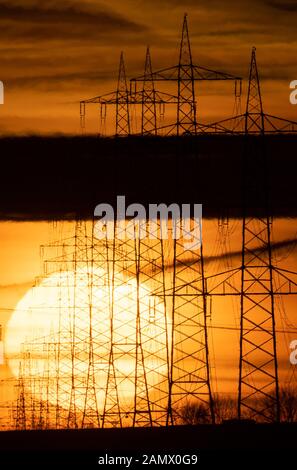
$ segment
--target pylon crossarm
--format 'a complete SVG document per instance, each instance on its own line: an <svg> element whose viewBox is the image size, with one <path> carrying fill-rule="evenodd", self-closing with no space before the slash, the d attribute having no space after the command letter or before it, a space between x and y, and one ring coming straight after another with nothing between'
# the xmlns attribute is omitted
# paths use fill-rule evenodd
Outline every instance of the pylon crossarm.
<svg viewBox="0 0 297 470"><path fill-rule="evenodd" d="M223 72L212 70L202 66L193 65L194 76L194 80L232 80L241 81L242 79L241 77L235 76L231 74Z"/></svg>
<svg viewBox="0 0 297 470"><path fill-rule="evenodd" d="M242 80L242 78L233 75L228 73L216 71L197 65L181 64L182 67L191 67L193 74L193 79L196 80ZM162 69L151 73L147 75L143 75L130 79L130 82L141 82L146 80L161 81L175 81L179 79L179 73L180 65L175 65L175 66Z"/></svg>
<svg viewBox="0 0 297 470"><path fill-rule="evenodd" d="M141 104L144 102L143 101L147 103L164 104L177 104L178 102L178 98L177 96L155 90L154 92L154 96L150 98L149 94L145 95L146 94L142 91L138 91L129 95L129 103L132 104Z"/></svg>
<svg viewBox="0 0 297 470"><path fill-rule="evenodd" d="M82 104L115 104L120 101L118 97L116 92L117 91L113 92L85 100L79 102ZM178 101L178 97L174 95L168 93L164 93L156 90L155 92L155 98L151 101L157 104L164 104L162 103L171 104L176 104ZM130 93L132 94L127 93L127 99L125 96L125 103L128 98L129 104L142 104L143 98L143 91L138 91L135 93Z"/></svg>
<svg viewBox="0 0 297 470"><path fill-rule="evenodd" d="M89 104L94 103L92 104L105 103L111 99L116 97L116 92L109 92L109 93L84 100L79 103Z"/></svg>
<svg viewBox="0 0 297 470"><path fill-rule="evenodd" d="M82 105L92 103L100 103L101 101L100 102L100 97L98 97L100 96L96 97L85 100L80 101L80 105Z"/></svg>
<svg viewBox="0 0 297 470"><path fill-rule="evenodd" d="M227 134L231 134L240 133L231 129L228 129L220 125L220 123L206 123L197 122L196 124L197 130L199 133L210 134L220 134L222 133Z"/></svg>
<svg viewBox="0 0 297 470"><path fill-rule="evenodd" d="M280 283L275 289L275 294L280 295L296 295L297 293L297 273L292 271L276 267L273 267L273 269L274 273L278 275L278 280ZM295 279L291 277L294 275Z"/></svg>
<svg viewBox="0 0 297 470"><path fill-rule="evenodd" d="M176 294L180 293L183 297L194 297L206 295L241 295L239 290L229 282L231 281L234 275L241 272L241 268L235 268L221 273L210 276L205 276L204 279L206 288L204 293L194 285L190 285L193 292L189 293L185 292L181 293L181 290L188 286L185 284L181 288L180 286L176 287L174 293L172 288L167 289L164 291L162 291L162 295L170 297L175 293ZM210 289L207 289L207 285L208 281L226 275L228 276L214 286ZM197 285L199 286L202 280L200 277L197 281ZM226 287L230 288L232 292L226 292ZM156 290L153 295L161 295L161 291L159 294ZM222 290L215 290L220 289Z"/></svg>
<svg viewBox="0 0 297 470"><path fill-rule="evenodd" d="M279 117L267 114L264 114L264 119L266 124L267 122L271 127L273 129L269 130L265 125L265 132L272 133L270 132L289 133L296 133L297 131L297 122L289 120Z"/></svg>
<svg viewBox="0 0 297 470"><path fill-rule="evenodd" d="M162 92L155 90L155 99L156 103L161 103L159 104L165 103L170 104L174 104L178 103L178 97L174 95L167 93Z"/></svg>
<svg viewBox="0 0 297 470"><path fill-rule="evenodd" d="M129 96L128 92L115 92L109 95L111 96L109 98L106 94L103 98L102 96L101 102L107 104L124 104L126 105L129 100Z"/></svg>
<svg viewBox="0 0 297 470"><path fill-rule="evenodd" d="M238 296L242 295L240 289L231 284L231 282L235 275L241 273L241 267L239 267L209 276L205 276L206 294L208 296ZM277 273L284 282L278 287L276 287L274 291L275 295L281 294L282 295L297 295L297 273L289 270L277 268L274 267L274 272ZM194 286L193 289L197 291L190 293L183 293L183 296L198 296L203 294ZM213 280L218 278L218 282L212 287L208 288L209 281ZM254 291L250 294L253 296L263 296L263 291L256 292ZM167 289L163 295L169 296L173 295L172 289ZM287 274L290 274L296 276L296 280L291 279ZM244 295L245 297L249 298L249 294L247 290ZM259 286L261 285L261 279L257 279ZM177 287L175 292L179 292ZM156 291L154 294L159 295ZM266 296L270 296L268 292ZM253 304L258 305L254 301ZM219 279L223 277L223 280ZM198 280L198 286L200 281ZM227 290L229 287L230 291Z"/></svg>
<svg viewBox="0 0 297 470"><path fill-rule="evenodd" d="M223 132L221 133L239 134L243 134L244 132L244 128L243 123L244 125L245 114L241 114L235 116L231 118L227 118L222 120L207 124L206 126L212 131L212 130L216 133Z"/></svg>
<svg viewBox="0 0 297 470"><path fill-rule="evenodd" d="M236 119L243 118L244 120L244 115L242 116L237 116L234 118L224 120L209 124L208 127L211 133L212 130L217 133L242 134L246 133L243 129L239 128L242 123L241 121L236 124ZM297 122L292 121L281 120L287 124L283 127L278 127L267 118L267 115L264 115L264 120L266 125L267 123L271 126L271 130L265 126L265 134L297 134ZM256 119L251 119L252 122L248 130L248 134L253 135L258 135L261 127L258 123ZM231 125L233 121L236 125L236 127L224 127L224 123L225 125L229 121ZM253 124L256 128L251 128Z"/></svg>
<svg viewBox="0 0 297 470"><path fill-rule="evenodd" d="M241 268L239 266L238 268L234 268L214 275L205 277L205 282L207 295L240 295L240 290L235 287L231 282L235 276L241 272ZM209 281L216 280L215 285L210 288L208 287ZM227 290L230 289L230 291Z"/></svg>
<svg viewBox="0 0 297 470"><path fill-rule="evenodd" d="M179 67L180 66L176 65L175 66L166 68L147 74L136 77L131 78L130 81L131 83L136 82L141 82L149 80L157 81L170 80L176 81L178 78L178 73Z"/></svg>

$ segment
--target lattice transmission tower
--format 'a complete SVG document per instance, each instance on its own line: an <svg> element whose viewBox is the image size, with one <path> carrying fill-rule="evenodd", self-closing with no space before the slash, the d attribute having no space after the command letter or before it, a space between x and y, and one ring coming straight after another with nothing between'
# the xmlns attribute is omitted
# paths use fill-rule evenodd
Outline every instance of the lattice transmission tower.
<svg viewBox="0 0 297 470"><path fill-rule="evenodd" d="M80 101L80 119L82 132L86 133L86 108L88 104L100 105L100 134L104 136L106 129L107 106L115 105L115 136L127 136L131 134L146 135L167 135L174 134L181 135L209 131L209 127L197 122L195 81L218 81L226 80L235 82L235 94L236 104L240 102L241 86L241 78L227 73L212 70L193 64L191 45L188 28L187 16L185 13L183 21L182 32L179 50L179 57L178 64L174 66L155 71L152 68L150 52L147 47L145 63L144 74L130 80L130 87L127 87L127 82L123 54L121 54L117 88L114 92ZM175 105L175 121L168 125L161 125L165 114L165 105ZM156 89L156 82L167 82L173 82L177 85L175 94L166 93ZM131 109L136 109L137 105L141 105L141 127L139 131L135 125L131 125L132 116ZM141 83L141 89L137 89L139 83Z"/></svg>
<svg viewBox="0 0 297 470"><path fill-rule="evenodd" d="M283 296L297 295L297 273L279 268L273 255L272 243L273 213L270 196L271 192L270 182L269 159L266 146L266 125L271 132L271 121L267 121L263 108L255 48L253 48L251 58L246 108L244 115L238 117L243 120L244 136L244 144L242 162L242 220L241 265L237 268L231 268L224 272L205 279L207 296L235 296L240 299L240 338L238 400L238 418L251 418L259 421L272 422L280 420L280 412L276 315L276 301ZM282 127L272 132L287 133L287 126L292 124L288 121L280 120ZM228 120L228 128L232 131L234 120ZM216 281L210 289L209 285L212 280ZM226 125L227 121L222 121L221 125Z"/></svg>
<svg viewBox="0 0 297 470"><path fill-rule="evenodd" d="M192 220L185 230L188 235L194 236L195 249L185 246L185 239L175 238L173 245L173 256L172 260L173 274L172 288L165 293L171 301L172 315L171 344L172 342L170 365L170 385L168 401L168 423L173 424L181 417L185 406L202 406L208 417L209 422L214 422L214 411L211 384L208 339L208 316L205 286L201 219L197 230L193 231Z"/></svg>
<svg viewBox="0 0 297 470"><path fill-rule="evenodd" d="M147 47L142 90L137 91L131 82L129 88L127 84L126 72L123 53L121 52L119 68L117 89L113 92L91 98L80 102L80 124L83 135L86 133L86 124L87 108L91 105L96 105L99 109L100 135L106 135L106 130L107 110L111 107L115 107L115 136L127 136L133 133L144 135L156 135L158 124L164 117L165 109L165 105L178 104L178 97L168 93L161 92L155 89L155 85L152 76L152 68L150 51ZM136 131L132 132L132 108L141 107L141 126L140 133Z"/></svg>
<svg viewBox="0 0 297 470"><path fill-rule="evenodd" d="M241 78L227 73L216 71L197 65L193 63L191 46L188 27L187 14L185 14L183 21L182 32L179 51L179 60L177 65L148 73L142 76L132 78L130 81L136 91L138 82L144 82L150 78L154 83L161 82L173 82L177 84L177 98L176 119L175 123L164 126L157 130L165 132L165 135L173 134L182 135L192 134L194 135L199 132L209 131L209 127L197 122L197 107L195 85L195 81L234 81L235 85L235 93L237 101L239 100L241 91Z"/></svg>
<svg viewBox="0 0 297 470"><path fill-rule="evenodd" d="M272 210L270 202L269 173L269 164L266 153L264 135L264 120L261 93L255 53L253 48L251 60L245 120L245 142L243 160L243 191L242 264L240 314L240 347L238 413L240 419L245 408L249 410L255 415L262 415L264 419L271 419L271 414L279 421L279 390L275 317L275 301L273 271L273 262L271 244ZM256 253L252 250L257 244L261 246L261 250ZM250 137L251 132L259 135Z"/></svg>

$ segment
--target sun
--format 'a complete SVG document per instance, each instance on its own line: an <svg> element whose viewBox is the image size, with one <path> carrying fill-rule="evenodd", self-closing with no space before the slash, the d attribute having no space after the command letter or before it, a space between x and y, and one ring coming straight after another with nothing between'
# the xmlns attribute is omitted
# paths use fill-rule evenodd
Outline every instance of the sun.
<svg viewBox="0 0 297 470"><path fill-rule="evenodd" d="M106 414L115 405L111 403L117 396L117 407L127 414L135 404L135 399L148 394L155 400L154 396L160 388L159 383L164 382L168 371L168 328L163 301L151 292L147 284L137 282L135 278L127 279L120 273L115 273L112 278L103 268L93 269L86 267L73 271L65 271L51 274L29 290L18 304L8 324L6 338L6 349L9 365L15 377L21 378L27 392L39 400L49 402L52 407L60 407L66 410L73 406L74 399L76 412L82 415L91 412L94 407L98 407L99 414ZM91 390L93 394L93 400L86 399Z"/></svg>

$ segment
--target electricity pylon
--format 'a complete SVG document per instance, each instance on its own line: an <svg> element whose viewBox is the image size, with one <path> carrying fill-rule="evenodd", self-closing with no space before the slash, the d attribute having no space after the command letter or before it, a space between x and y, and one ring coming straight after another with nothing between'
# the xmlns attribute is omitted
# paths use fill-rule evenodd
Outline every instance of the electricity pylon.
<svg viewBox="0 0 297 470"><path fill-rule="evenodd" d="M207 296L236 296L240 298L240 344L238 398L238 419L246 417L265 422L280 421L280 412L275 303L277 298L283 295L297 295L297 274L277 267L272 250L272 217L273 211L270 200L270 177L268 157L265 146L265 140L267 120L263 108L255 48L253 47L250 66L246 111L242 116L244 133L244 145L242 163L242 235L241 266L213 276L215 284L208 290L208 278L205 279ZM228 124L232 130L231 120Z"/></svg>
<svg viewBox="0 0 297 470"><path fill-rule="evenodd" d="M236 113L233 117L209 124L205 132L213 133L236 134L252 134L256 135L267 134L291 134L297 132L297 122L289 120L276 116L265 113L263 109L262 100L260 90L260 83L256 60L256 49L255 46L252 50L251 60L249 73L248 90L247 105L245 113L241 114ZM238 105L241 92L235 87L235 96L236 100L235 111L240 109Z"/></svg>
<svg viewBox="0 0 297 470"><path fill-rule="evenodd" d="M167 307L171 312L170 317L169 366L169 379L167 425L176 424L183 421L187 406L196 406L202 409L207 422L214 422L214 410L211 384L208 338L206 282L205 281L202 240L202 229L201 220L189 218L180 220L176 219L172 220L172 246L170 250L171 285L165 292ZM178 226L183 228L183 237L176 236ZM186 241L192 238L193 245L189 246Z"/></svg>
<svg viewBox="0 0 297 470"><path fill-rule="evenodd" d="M127 84L126 75L123 51L120 57L120 65L119 69L118 82L116 94L116 136L126 136L130 135L130 119L129 98L129 94Z"/></svg>
<svg viewBox="0 0 297 470"><path fill-rule="evenodd" d="M269 165L265 151L264 122L262 100L256 60L255 48L253 47L251 61L245 120L245 143L243 161L243 214L242 237L242 263L240 313L240 351L239 374L238 413L240 419L247 409L252 417L261 417L265 420L274 420L279 421L280 415L279 390L275 318L275 300L271 243L272 216L269 192ZM252 250L259 244L263 250L256 252ZM251 137L250 133L259 134Z"/></svg>
<svg viewBox="0 0 297 470"><path fill-rule="evenodd" d="M45 337L34 337L24 343L25 351L32 352L41 360L36 361L32 355L24 356L22 366L23 382L19 382L18 424L25 409L22 403L22 383L34 398L31 408L33 418L30 426L79 428L96 427L148 426L166 424L168 388L168 340L165 304L163 295L154 295L156 289L163 291L164 270L155 274L155 267L162 257L162 243L160 239L122 238L107 239L99 240L94 237L94 222L77 219L70 236L46 247L48 254L52 253L46 264L47 276L37 289L51 289L53 305L53 332Z"/></svg>
<svg viewBox="0 0 297 470"><path fill-rule="evenodd" d="M155 83L161 81L168 81L177 83L177 103L176 122L172 125L167 126L167 133L180 135L187 134L195 134L199 131L204 132L204 126L197 123L196 101L195 90L195 81L203 81L230 80L236 82L241 82L241 78L227 73L212 70L194 64L192 58L192 54L188 28L187 15L185 13L183 21L182 32L179 55L179 61L177 65L137 77L131 79L130 82L136 88L137 82L143 82L150 79ZM242 89L238 86L236 87L237 93Z"/></svg>
<svg viewBox="0 0 297 470"><path fill-rule="evenodd" d="M177 135L187 133L196 134L197 129L196 114L195 85L195 79L189 35L187 20L187 14L184 18L180 48L180 52L178 70L178 97L177 120Z"/></svg>
<svg viewBox="0 0 297 470"><path fill-rule="evenodd" d="M142 118L141 131L142 135L150 135L148 134L157 135L157 125L156 102L156 95L153 78L151 78L152 72L152 68L150 51L148 46L146 54L145 67L143 86L142 93Z"/></svg>
<svg viewBox="0 0 297 470"><path fill-rule="evenodd" d="M127 84L126 72L123 52L121 51L118 75L117 88L115 92L110 93L85 100L80 101L80 123L82 134L86 133L86 105L91 104L100 104L100 133L104 136L106 129L107 104L112 104L116 106L115 135L118 136L129 136L131 132L131 127L130 104L129 92Z"/></svg>
<svg viewBox="0 0 297 470"><path fill-rule="evenodd" d="M123 52L121 55L118 76L118 85L116 91L82 101L80 103L80 122L82 134L86 133L86 115L87 105L92 104L99 105L100 126L100 130L99 134L105 135L106 129L107 107L111 106L115 106L115 136L127 136L131 134L131 106L141 105L141 135L155 135L157 124L157 105L159 105L162 113L164 114L165 104L178 104L178 97L170 94L161 92L155 89L152 73L151 56L147 48L145 63L144 77L142 90L136 91L131 85L128 91Z"/></svg>

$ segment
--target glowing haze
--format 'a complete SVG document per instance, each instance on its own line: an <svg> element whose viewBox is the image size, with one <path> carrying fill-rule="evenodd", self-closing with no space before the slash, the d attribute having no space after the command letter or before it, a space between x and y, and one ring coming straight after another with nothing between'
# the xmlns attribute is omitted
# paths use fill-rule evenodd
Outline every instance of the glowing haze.
<svg viewBox="0 0 297 470"><path fill-rule="evenodd" d="M81 268L76 272L68 271L51 274L35 287L29 290L19 302L7 326L5 347L9 360L9 365L16 378L21 373L27 386L33 388L31 378L40 380L47 376L51 377L49 400L52 405L58 405L68 409L73 379L78 389L92 372L90 368L94 364L98 407L101 411L104 407L111 343L120 345L114 361L114 367L121 379L118 388L119 399L123 408L127 410L132 407L135 390L135 349L137 321L137 312L139 308L139 319L142 336L145 365L148 369L147 378L150 388L160 377L160 373L166 377L167 369L167 360L164 304L160 301L155 305L154 322L150 321L152 298L149 289L141 284L138 289L135 279L126 279L116 272L113 289L107 284L107 273L102 269ZM77 405L80 410L84 409L85 398L84 394L79 394ZM46 400L46 387L38 389L38 398ZM63 381L62 393L57 394L57 380ZM59 341L59 364L57 360L57 341ZM158 351L158 360L150 353ZM22 361L20 370L20 357Z"/></svg>

